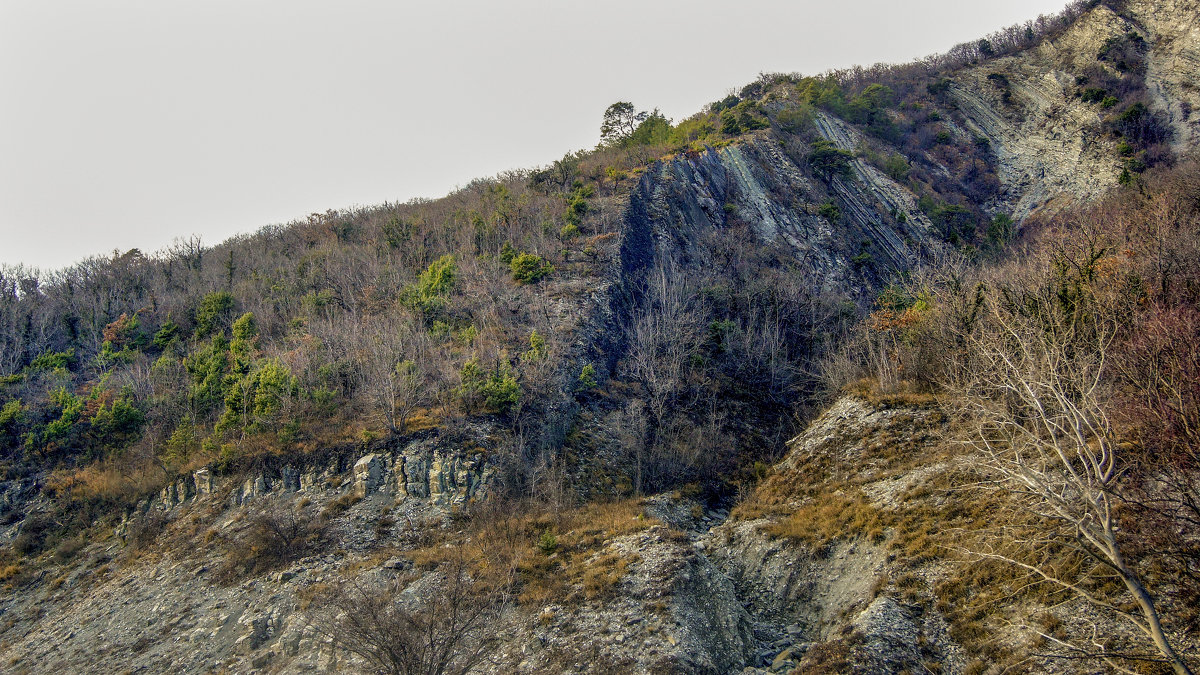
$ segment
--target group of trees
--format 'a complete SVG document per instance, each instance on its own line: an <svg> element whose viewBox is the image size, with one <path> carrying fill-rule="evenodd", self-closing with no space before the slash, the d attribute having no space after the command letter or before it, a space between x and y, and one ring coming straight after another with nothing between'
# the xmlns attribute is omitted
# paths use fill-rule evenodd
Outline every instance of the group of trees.
<svg viewBox="0 0 1200 675"><path fill-rule="evenodd" d="M230 463L263 451L302 451L315 445L359 440L360 431L404 433L417 416L423 425L441 426L470 415L500 414L504 425L517 423L549 404L546 381L577 378L579 367L520 358L534 334L544 343L540 353L561 355L556 313L549 312L545 286L588 273L611 253L600 236L617 229L619 212L609 207L613 184L605 169L621 158L611 154L572 161L563 185L538 184L524 171L474 183L444 199L321 214L208 247L192 238L154 256L135 251L98 257L50 274L19 266L0 268L0 470L11 477L56 470L66 475L93 464L102 480L56 479L65 499L132 499L159 486L176 472L219 459ZM504 396L480 395L472 374L476 366L501 383Z"/></svg>

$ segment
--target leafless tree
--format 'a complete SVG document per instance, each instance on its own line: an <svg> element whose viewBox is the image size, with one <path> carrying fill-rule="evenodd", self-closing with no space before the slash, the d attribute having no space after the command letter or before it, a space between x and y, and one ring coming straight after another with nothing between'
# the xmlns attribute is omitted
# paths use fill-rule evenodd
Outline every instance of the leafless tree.
<svg viewBox="0 0 1200 675"><path fill-rule="evenodd" d="M507 583L472 575L469 560L460 552L436 570L423 576L414 572L404 574L388 584L373 585L360 580L343 582L316 600L309 610L309 620L316 630L332 639L335 646L360 657L372 672L393 675L459 675L470 672L484 661L500 640L497 624L508 601Z"/></svg>
<svg viewBox="0 0 1200 675"><path fill-rule="evenodd" d="M1136 561L1129 559L1119 531L1116 509L1123 469L1118 440L1106 411L1110 350L1121 326L1116 312L1082 283L1064 299L1062 286L1046 283L1035 289L1006 288L986 295L980 328L964 335L974 361L959 389L963 406L976 431L971 442L984 454L999 483L1022 509L1041 523L1039 536L1017 542L1028 555L1006 553L995 550L975 552L982 557L1005 560L1071 592L1095 606L1118 613L1138 628L1151 641L1161 660L1181 675L1193 672L1172 644L1147 580ZM1053 559L1038 556L1056 548L1072 551L1120 581L1134 609L1097 591L1087 580L1063 573ZM1129 655L1108 653L1103 646L1084 648L1072 645L1124 671L1117 659Z"/></svg>
<svg viewBox="0 0 1200 675"><path fill-rule="evenodd" d="M626 372L642 385L646 409L650 416L649 436L644 444L645 449L652 451L657 441L656 436L682 389L691 358L703 338L702 316L696 307L692 291L684 278L667 263L659 263L648 276L644 303L634 317L629 331L630 349L627 359ZM640 494L643 486L643 457L639 452L635 488Z"/></svg>

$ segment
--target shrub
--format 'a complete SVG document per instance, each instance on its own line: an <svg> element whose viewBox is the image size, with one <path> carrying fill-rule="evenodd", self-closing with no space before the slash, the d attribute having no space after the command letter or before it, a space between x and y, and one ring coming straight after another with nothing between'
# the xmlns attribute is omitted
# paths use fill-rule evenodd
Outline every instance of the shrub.
<svg viewBox="0 0 1200 675"><path fill-rule="evenodd" d="M883 167L884 171L892 178L897 181L902 181L907 179L910 169L908 162L904 156L897 153L893 153L884 160Z"/></svg>
<svg viewBox="0 0 1200 675"><path fill-rule="evenodd" d="M627 140L626 144L632 146L639 146L660 145L668 142L672 129L671 122L656 109L643 119Z"/></svg>
<svg viewBox="0 0 1200 675"><path fill-rule="evenodd" d="M739 135L743 130L739 122L738 116L732 111L727 110L722 112L720 116L721 122L721 132L727 135Z"/></svg>
<svg viewBox="0 0 1200 675"><path fill-rule="evenodd" d="M841 217L840 209L837 204L831 201L827 201L820 206L818 210L819 215L820 215L833 223L839 222Z"/></svg>
<svg viewBox="0 0 1200 675"><path fill-rule="evenodd" d="M230 578L259 573L275 569L306 555L311 551L318 550L327 535L328 527L323 519L314 519L299 509L292 507L283 507L264 511L254 515L243 537L227 542L227 552L224 575Z"/></svg>
<svg viewBox="0 0 1200 675"><path fill-rule="evenodd" d="M853 175L850 163L854 156L851 152L840 149L832 142L825 140L818 140L812 144L812 148L808 156L808 161L814 173L824 177L827 181L837 176L848 178Z"/></svg>
<svg viewBox="0 0 1200 675"><path fill-rule="evenodd" d="M468 673L494 653L502 636L496 627L508 602L511 580L489 583L459 555L458 559L443 563L425 580L416 571L403 574L385 586L367 586L357 581L343 582L314 594L307 610L310 625L340 647L364 659L370 672L389 673Z"/></svg>
<svg viewBox="0 0 1200 675"><path fill-rule="evenodd" d="M35 514L27 517L11 544L13 551L21 555L30 556L35 555L45 549L50 535L54 529L54 522L48 516L41 514Z"/></svg>
<svg viewBox="0 0 1200 675"><path fill-rule="evenodd" d="M507 241L503 243L499 256L500 261L506 264L510 264L514 257L517 255L518 251L513 247L511 243Z"/></svg>
<svg viewBox="0 0 1200 675"><path fill-rule="evenodd" d="M74 347L62 352L46 352L41 354L34 359L30 365L30 370L37 371L47 371L57 373L64 373L77 362L76 356Z"/></svg>
<svg viewBox="0 0 1200 675"><path fill-rule="evenodd" d="M458 279L458 269L454 255L447 254L432 262L418 277L416 283L406 287L403 293L403 301L409 306L427 316L433 315L442 310L447 302L446 298L455 287Z"/></svg>
<svg viewBox="0 0 1200 675"><path fill-rule="evenodd" d="M520 253L512 258L510 268L513 279L521 283L535 283L554 271L554 267L547 261L540 256L530 253Z"/></svg>
<svg viewBox="0 0 1200 675"><path fill-rule="evenodd" d="M487 411L495 413L507 413L520 399L520 386L507 360L502 358L494 370L484 370L474 358L466 362L460 372L461 383L459 389L460 398L468 409L473 409L483 405Z"/></svg>
<svg viewBox="0 0 1200 675"><path fill-rule="evenodd" d="M233 309L234 299L230 293L223 291L218 291L204 296L195 312L196 334L200 338L208 336L221 327L228 319Z"/></svg>
<svg viewBox="0 0 1200 675"><path fill-rule="evenodd" d="M125 541L126 545L133 551L140 551L149 549L157 540L166 527L168 521L163 512L156 510L151 510L137 518L130 524Z"/></svg>
<svg viewBox="0 0 1200 675"><path fill-rule="evenodd" d="M812 106L808 104L803 104L799 106L785 109L779 112L776 116L776 122L781 129L789 133L796 134L806 130L812 127L815 116Z"/></svg>
<svg viewBox="0 0 1200 675"><path fill-rule="evenodd" d="M596 370L592 364L587 364L583 366L577 381L581 390L586 390L594 388L598 385L596 378Z"/></svg>

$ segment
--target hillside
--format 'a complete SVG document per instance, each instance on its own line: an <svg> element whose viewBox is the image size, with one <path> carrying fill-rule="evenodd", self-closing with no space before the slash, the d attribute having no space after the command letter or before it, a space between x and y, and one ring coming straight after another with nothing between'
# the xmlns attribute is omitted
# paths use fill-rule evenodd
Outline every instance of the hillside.
<svg viewBox="0 0 1200 675"><path fill-rule="evenodd" d="M1195 338L1200 240L1200 3L1178 0L1081 3L918 63L807 76L770 74L679 123L617 104L605 114L605 142L542 168L477 181L444 198L322 214L208 247L193 239L162 253L115 252L58 272L0 268L0 585L0 668L15 672L413 672L440 658L451 672L1088 672L1108 668L1157 673L1173 644L1176 673L1197 667L1196 438L1196 358L1178 346ZM1107 563L1090 542L1095 511L1047 511L1030 493L1091 494L1107 537L1133 562ZM1011 393L1022 380L1002 365L1039 351L1019 368L1022 378L1052 362L1062 410ZM1032 478L1005 458L1066 436L1082 438L1060 466L1046 453ZM1099 453L1108 462L1093 483L1054 483ZM395 645L426 644L398 667ZM1156 633L1150 619L1138 583L1164 620ZM1043 416L1057 431L1028 431Z"/></svg>

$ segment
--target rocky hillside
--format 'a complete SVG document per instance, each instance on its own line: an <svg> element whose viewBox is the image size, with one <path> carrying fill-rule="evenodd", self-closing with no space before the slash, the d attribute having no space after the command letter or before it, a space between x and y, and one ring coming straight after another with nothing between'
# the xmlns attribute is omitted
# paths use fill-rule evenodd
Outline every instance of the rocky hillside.
<svg viewBox="0 0 1200 675"><path fill-rule="evenodd" d="M769 75L677 125L652 113L633 117L637 130L544 168L480 181L444 199L322 215L207 248L194 241L155 257L132 251L49 275L23 269L0 269L0 671L10 672L388 672L379 636L418 636L427 649L404 658L442 660L449 672L1079 672L1105 661L1062 652L1074 636L1101 629L1105 655L1137 648L1139 637L1118 617L987 557L1030 523L992 521L1020 500L996 489L964 415L967 385L949 365L961 358L989 289L1008 288L989 265L1038 248L1021 231L1055 231L1090 218L1087 206L1128 185L1121 257L1104 248L1058 296L1073 301L1093 279L1126 279L1132 316L1170 296L1190 308L1189 289L1168 294L1155 278L1190 278L1187 250L1139 249L1144 240L1184 242L1195 227L1188 171L1154 177L1193 156L1200 136L1200 2L1135 0L1073 4L1061 17L1015 27L922 63L817 76ZM878 377L831 400L820 398L841 368ZM1168 621L1169 638L1191 659L1196 631ZM948 281L914 286L946 259ZM1182 583L1167 592L1166 608L1188 604ZM1088 591L1108 599L1119 588L1093 579ZM1153 484L1152 470L1122 472Z"/></svg>
<svg viewBox="0 0 1200 675"><path fill-rule="evenodd" d="M841 650L885 673L930 660L959 673L967 662L943 615L911 604L931 580L889 585L889 578L917 574L895 560L911 534L841 528L851 522L808 523L794 517L804 509L804 492L837 489L855 508L902 509L900 496L923 491L963 460L948 455L935 464L945 418L933 407L878 408L858 398L843 398L796 440L775 476L736 511L712 510L682 492L606 507L577 519L579 529L558 532L559 550L537 555L583 568L580 585L531 606L510 608L501 618L503 640L483 665L487 672L625 672L629 669L676 672L735 672L749 666L783 673L812 654ZM305 611L319 590L349 572L383 584L409 570L433 542L455 540L454 524L442 524L390 457L370 453L349 468L306 474L273 485L261 475L244 485L201 478L196 492L174 489L153 507L172 521L152 548L129 555L130 533L104 547L91 547L62 575L8 601L5 664L18 673L64 670L208 672L212 670L294 672L351 667L357 661L333 648ZM291 508L322 522L331 545L262 577L231 578L225 544L254 526L256 514L267 514ZM851 490L812 473L813 461L854 486ZM917 650L916 635L928 636L928 644ZM616 573L596 581L586 575Z"/></svg>

